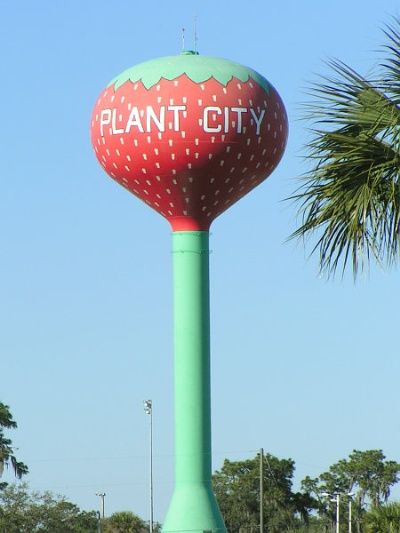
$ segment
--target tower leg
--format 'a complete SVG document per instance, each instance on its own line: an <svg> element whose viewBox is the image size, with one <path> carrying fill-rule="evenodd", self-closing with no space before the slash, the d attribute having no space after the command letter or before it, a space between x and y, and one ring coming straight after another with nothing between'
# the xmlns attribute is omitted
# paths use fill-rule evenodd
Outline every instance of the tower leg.
<svg viewBox="0 0 400 533"><path fill-rule="evenodd" d="M209 234L205 231L183 231L173 233L174 314L175 372L175 488L163 529L163 533L202 533L206 531L214 533L226 533L226 529L212 489L211 478L212 473L211 456L211 409L210 386L210 322L209 299Z"/></svg>

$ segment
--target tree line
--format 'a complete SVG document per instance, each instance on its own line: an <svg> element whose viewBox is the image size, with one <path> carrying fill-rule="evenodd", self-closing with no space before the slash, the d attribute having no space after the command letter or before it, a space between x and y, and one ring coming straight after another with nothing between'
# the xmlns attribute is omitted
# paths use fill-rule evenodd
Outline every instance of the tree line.
<svg viewBox="0 0 400 533"><path fill-rule="evenodd" d="M238 461L225 460L221 468L213 474L214 490L229 533L254 533L260 530L260 507L262 503L264 519L264 531L268 533L330 533L335 526L338 497L341 517L341 532L347 532L349 520L355 533L400 533L400 502L387 503L392 489L400 480L400 462L386 459L382 450L354 450L347 458L339 461L315 478L306 475L297 490L293 489L295 468L295 462L292 458L282 459L268 453L261 453L250 459ZM9 485L4 482L0 484L0 533L94 533L100 531L104 533L146 533L149 529L149 524L132 512L120 512L101 520L97 511L82 511L77 505L47 491L42 493L30 490L27 484L23 483ZM17 428L8 406L0 402L0 474L7 467L11 467L19 480L28 473L28 467L16 458L11 439L5 435L5 430ZM152 529L156 532L161 528L159 523ZM353 514L349 518L350 507ZM264 489L261 495L260 486Z"/></svg>

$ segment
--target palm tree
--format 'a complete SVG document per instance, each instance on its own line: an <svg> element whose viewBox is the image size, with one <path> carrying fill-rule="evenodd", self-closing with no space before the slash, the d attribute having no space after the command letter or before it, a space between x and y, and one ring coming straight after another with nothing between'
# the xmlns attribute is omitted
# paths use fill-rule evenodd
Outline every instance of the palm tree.
<svg viewBox="0 0 400 533"><path fill-rule="evenodd" d="M365 529L366 533L400 533L400 502L392 502L380 507L375 507L368 512L365 517Z"/></svg>
<svg viewBox="0 0 400 533"><path fill-rule="evenodd" d="M339 265L343 271L349 263L355 275L373 259L382 264L391 265L399 259L400 210L400 19L394 19L393 25L386 27L384 32L388 41L385 47L386 57L375 77L367 79L342 62L333 59L328 64L332 72L310 88L311 103L306 104L306 119L311 122L311 137L306 146L307 156L311 161L312 167L301 180L301 185L292 198L298 202L302 221L300 226L291 237L305 237L317 232L317 241L313 251L320 251L320 268L328 274L334 274Z"/></svg>
<svg viewBox="0 0 400 533"><path fill-rule="evenodd" d="M4 467L11 465L14 471L15 476L19 479L24 475L28 473L28 469L26 465L16 459L12 445L12 441L4 436L4 432L3 429L13 429L17 427L17 425L13 418L8 406L0 402L0 478L4 470ZM5 487L6 483L0 483L0 489Z"/></svg>

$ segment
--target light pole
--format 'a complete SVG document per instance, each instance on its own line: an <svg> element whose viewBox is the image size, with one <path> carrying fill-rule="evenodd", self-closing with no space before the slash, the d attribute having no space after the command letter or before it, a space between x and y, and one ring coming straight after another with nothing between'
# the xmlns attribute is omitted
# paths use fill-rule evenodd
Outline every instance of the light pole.
<svg viewBox="0 0 400 533"><path fill-rule="evenodd" d="M260 463L259 468L260 472L259 479L260 504L260 533L264 533L264 502L263 495L264 491L263 480L264 475L263 473L264 451L262 447L260 450Z"/></svg>
<svg viewBox="0 0 400 533"><path fill-rule="evenodd" d="M348 508L348 533L352 533L352 497L355 495L351 492L345 493L341 493L337 492L332 494L324 492L322 495L330 498L332 502L336 502L336 533L339 533L340 527L340 495L349 497L348 503L349 507Z"/></svg>
<svg viewBox="0 0 400 533"><path fill-rule="evenodd" d="M340 533L340 493L335 493L331 494L331 493L324 492L323 491L322 496L329 497L331 502L336 502L336 533Z"/></svg>
<svg viewBox="0 0 400 533"><path fill-rule="evenodd" d="M354 495L353 493L349 492L347 495L349 499L349 503L348 522L348 533L352 533L352 498Z"/></svg>
<svg viewBox="0 0 400 533"><path fill-rule="evenodd" d="M101 500L101 517L104 518L105 516L105 499L106 493L96 493L96 496L99 496Z"/></svg>
<svg viewBox="0 0 400 533"><path fill-rule="evenodd" d="M144 410L146 414L150 416L150 481L150 514L149 529L149 533L153 533L153 437L152 432L153 434L152 425L152 400L144 400Z"/></svg>
<svg viewBox="0 0 400 533"><path fill-rule="evenodd" d="M335 498L332 500L335 501L336 501L336 533L340 533L340 493L338 493L334 494Z"/></svg>

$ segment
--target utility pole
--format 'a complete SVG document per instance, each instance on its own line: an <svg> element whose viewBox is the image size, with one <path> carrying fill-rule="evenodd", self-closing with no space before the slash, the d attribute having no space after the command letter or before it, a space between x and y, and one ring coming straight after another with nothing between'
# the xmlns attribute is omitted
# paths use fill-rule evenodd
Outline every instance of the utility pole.
<svg viewBox="0 0 400 533"><path fill-rule="evenodd" d="M105 499L106 493L96 493L96 495L100 497L101 501L101 516L104 520L105 514Z"/></svg>
<svg viewBox="0 0 400 533"><path fill-rule="evenodd" d="M149 533L153 533L153 440L152 417L152 400L144 400L144 410L146 414L150 416L150 443L149 441L150 447L150 476L149 474L150 480L150 514L149 529Z"/></svg>
<svg viewBox="0 0 400 533"><path fill-rule="evenodd" d="M264 500L263 495L264 491L263 480L263 473L264 453L263 448L261 448L260 451L260 464L259 468L260 472L259 489L260 505L260 533L264 533L264 506L263 504Z"/></svg>

